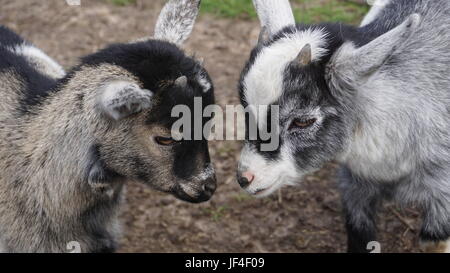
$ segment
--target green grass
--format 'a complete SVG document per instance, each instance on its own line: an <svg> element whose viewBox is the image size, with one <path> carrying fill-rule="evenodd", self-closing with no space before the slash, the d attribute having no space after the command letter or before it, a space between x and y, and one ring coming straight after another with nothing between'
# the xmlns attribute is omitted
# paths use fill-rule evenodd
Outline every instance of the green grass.
<svg viewBox="0 0 450 273"><path fill-rule="evenodd" d="M369 7L365 5L345 0L290 0L293 7L296 20L303 23L331 22L358 23L367 12ZM255 19L257 16L251 0L204 0L201 8L203 13L209 13L221 17L247 19Z"/></svg>
<svg viewBox="0 0 450 273"><path fill-rule="evenodd" d="M368 11L369 7L368 5L359 4L351 1L335 0L324 1L310 0L296 0L299 4L295 5L294 13L297 21L305 23L328 22L358 23ZM324 3L317 3L322 2Z"/></svg>
<svg viewBox="0 0 450 273"><path fill-rule="evenodd" d="M109 2L115 5L120 6L124 6L128 5L133 4L137 1L135 0L107 0L107 2Z"/></svg>
<svg viewBox="0 0 450 273"><path fill-rule="evenodd" d="M210 216L212 220L216 222L220 221L223 216L224 216L226 211L228 208L225 206L220 206L216 208L209 208L204 210L210 215Z"/></svg>
<svg viewBox="0 0 450 273"><path fill-rule="evenodd" d="M201 7L201 12L206 13L210 13L220 17L233 18L247 19L251 19L256 18L256 14L251 0L203 0Z"/></svg>
<svg viewBox="0 0 450 273"><path fill-rule="evenodd" d="M234 198L237 202L242 202L254 199L248 194L246 193L239 193L235 195Z"/></svg>
<svg viewBox="0 0 450 273"><path fill-rule="evenodd" d="M295 16L297 21L308 24L320 22L340 22L357 24L367 12L369 7L368 5L360 4L354 2L350 0L290 0L293 7ZM257 15L255 11L251 0L202 0L201 12L212 14L219 17L238 19L256 19ZM123 6L134 4L137 0L104 0L114 5Z"/></svg>

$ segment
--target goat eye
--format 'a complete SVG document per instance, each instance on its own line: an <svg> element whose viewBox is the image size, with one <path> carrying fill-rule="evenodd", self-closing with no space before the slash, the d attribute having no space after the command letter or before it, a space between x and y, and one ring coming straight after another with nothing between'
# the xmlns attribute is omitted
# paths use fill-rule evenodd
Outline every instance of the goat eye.
<svg viewBox="0 0 450 273"><path fill-rule="evenodd" d="M170 137L166 137L158 136L154 138L156 143L158 143L160 145L167 146L172 145L178 142Z"/></svg>
<svg viewBox="0 0 450 273"><path fill-rule="evenodd" d="M317 119L313 118L313 119L304 120L296 119L293 121L290 127L290 129L297 128L303 129L307 128L311 126L315 123Z"/></svg>

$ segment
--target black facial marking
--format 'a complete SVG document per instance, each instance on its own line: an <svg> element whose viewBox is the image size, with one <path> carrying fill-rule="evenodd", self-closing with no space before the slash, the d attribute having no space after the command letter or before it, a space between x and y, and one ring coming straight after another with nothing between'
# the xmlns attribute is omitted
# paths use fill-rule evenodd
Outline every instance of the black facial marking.
<svg viewBox="0 0 450 273"><path fill-rule="evenodd" d="M279 133L275 133L279 139L280 145L273 150L266 151L262 151L261 144L268 144L272 139L263 140L261 136L259 130L257 130L256 135L256 139L254 139L254 136L250 136L249 132L250 124L251 123L255 124L252 126L257 129L255 117L252 113L247 112L245 113L246 117L245 119L246 127L246 143L251 146L254 150L259 152L265 159L273 161L280 159L280 149L283 140L280 138ZM271 130L273 130L271 117L272 113L272 108L268 107L267 113L266 117L267 117L266 121L267 127L266 127L269 134L272 134Z"/></svg>
<svg viewBox="0 0 450 273"><path fill-rule="evenodd" d="M208 146L206 140L200 141L189 141L183 145L178 145L180 146L174 148L175 158L174 157L173 171L176 176L182 179L188 180L197 174L199 170L203 170L210 162L210 159L208 151ZM185 163L189 162L189 164Z"/></svg>

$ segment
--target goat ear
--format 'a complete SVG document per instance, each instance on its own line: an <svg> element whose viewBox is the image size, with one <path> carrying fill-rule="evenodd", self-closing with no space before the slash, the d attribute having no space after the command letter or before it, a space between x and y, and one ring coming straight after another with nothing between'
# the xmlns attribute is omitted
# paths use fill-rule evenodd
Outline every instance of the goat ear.
<svg viewBox="0 0 450 273"><path fill-rule="evenodd" d="M149 109L152 105L152 98L153 94L150 90L142 89L134 83L125 81L115 81L105 85L99 99L99 106L102 112L107 116L115 120L119 120L146 109Z"/></svg>
<svg viewBox="0 0 450 273"><path fill-rule="evenodd" d="M354 89L365 82L371 74L379 70L386 61L401 48L418 27L421 17L417 14L413 14L401 24L395 28L377 38L361 48L357 48L351 43L346 43L339 48L330 61L325 74L331 89L341 90L350 88Z"/></svg>
<svg viewBox="0 0 450 273"><path fill-rule="evenodd" d="M154 38L171 42L181 46L186 39L187 39L192 31L195 21L198 15L201 0L171 0L163 7L156 24Z"/></svg>
<svg viewBox="0 0 450 273"><path fill-rule="evenodd" d="M291 25L295 25L295 21L292 9L290 5L289 0L253 0L253 3L257 12L261 25L263 28L265 27L269 35L273 35L285 27Z"/></svg>

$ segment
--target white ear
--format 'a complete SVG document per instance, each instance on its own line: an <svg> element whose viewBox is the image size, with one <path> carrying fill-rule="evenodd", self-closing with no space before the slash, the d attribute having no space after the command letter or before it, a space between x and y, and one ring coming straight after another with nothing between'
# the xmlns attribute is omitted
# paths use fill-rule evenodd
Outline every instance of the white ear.
<svg viewBox="0 0 450 273"><path fill-rule="evenodd" d="M152 98L153 94L150 90L142 89L134 83L125 81L115 81L105 85L100 95L98 104L102 112L107 116L115 120L119 120L146 109L149 109L152 105Z"/></svg>
<svg viewBox="0 0 450 273"><path fill-rule="evenodd" d="M196 19L198 15L201 0L171 0L163 7L156 24L154 38L171 42L180 45L188 38L193 28Z"/></svg>
<svg viewBox="0 0 450 273"><path fill-rule="evenodd" d="M414 32L420 23L421 16L417 14L412 14L403 23L360 48L356 48L352 43L345 43L333 56L329 63L326 76L329 84L332 89L342 90L348 88L354 88L365 81L371 74L375 72L394 54L400 50L407 40Z"/></svg>
<svg viewBox="0 0 450 273"><path fill-rule="evenodd" d="M256 9L262 27L266 29L269 35L273 35L279 31L283 28L290 25L295 25L295 21L292 9L289 0L253 0L253 3Z"/></svg>

